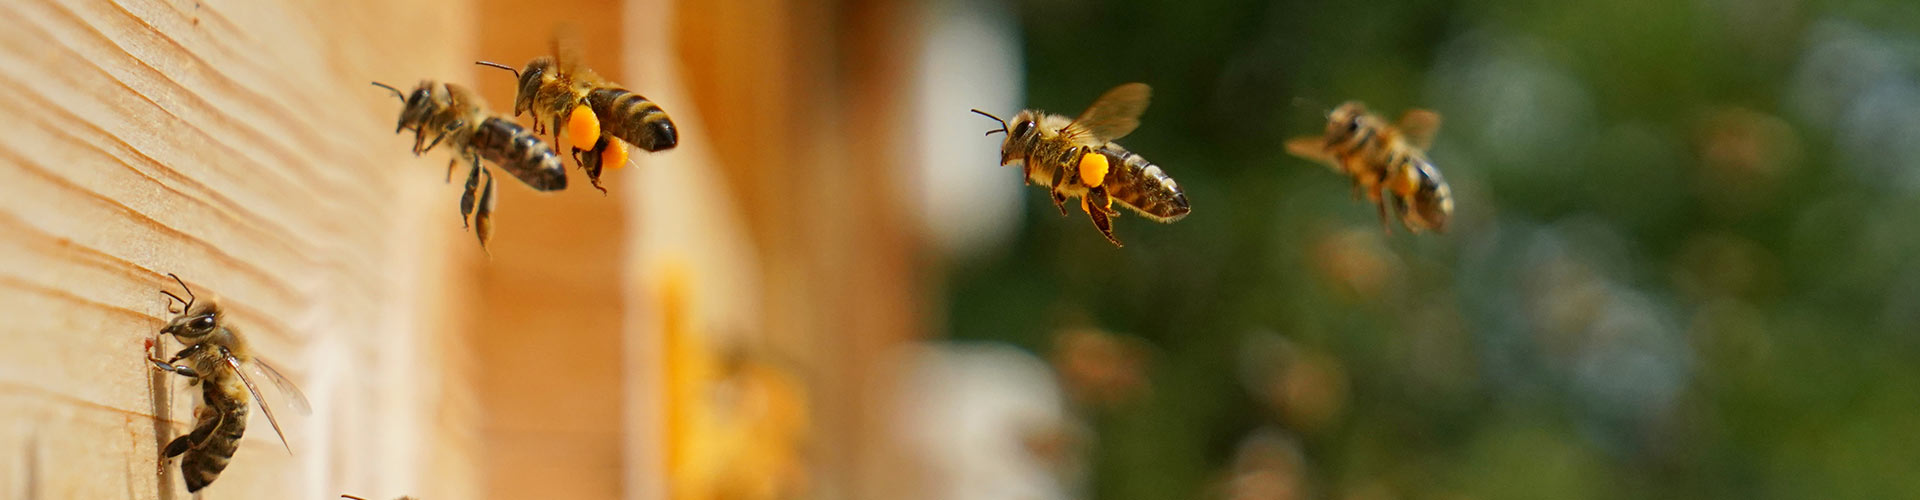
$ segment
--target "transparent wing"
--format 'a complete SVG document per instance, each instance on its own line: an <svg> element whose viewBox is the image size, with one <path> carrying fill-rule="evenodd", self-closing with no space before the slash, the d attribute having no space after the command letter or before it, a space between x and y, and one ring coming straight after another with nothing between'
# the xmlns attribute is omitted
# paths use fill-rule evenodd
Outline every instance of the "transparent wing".
<svg viewBox="0 0 1920 500"><path fill-rule="evenodd" d="M1127 83L1116 87L1103 94L1061 132L1079 144L1099 146L1127 135L1139 126L1139 119L1149 104L1151 91L1148 85L1141 83Z"/></svg>
<svg viewBox="0 0 1920 500"><path fill-rule="evenodd" d="M240 360L228 354L224 359L234 373L245 385L269 421L286 450L291 454L290 444L285 437L284 433L276 418L253 382L247 377L242 369Z"/></svg>
<svg viewBox="0 0 1920 500"><path fill-rule="evenodd" d="M274 384L276 388L288 401L290 406L302 415L312 414L310 404L301 390L264 358L255 356L249 364L257 371L263 375Z"/></svg>
<svg viewBox="0 0 1920 500"><path fill-rule="evenodd" d="M1413 109L1404 113L1396 125L1408 142L1416 148L1424 150L1429 148L1441 124L1441 118L1438 113L1423 109Z"/></svg>
<svg viewBox="0 0 1920 500"><path fill-rule="evenodd" d="M556 26L551 43L551 49L560 72L565 75L570 75L575 81L596 82L600 79L598 75L585 66L585 43L577 24L570 23L562 23Z"/></svg>
<svg viewBox="0 0 1920 500"><path fill-rule="evenodd" d="M1337 165L1336 159L1327 151L1325 139L1317 135L1307 137L1301 137L1289 140L1285 144L1285 149L1292 155L1306 159L1331 165Z"/></svg>
<svg viewBox="0 0 1920 500"><path fill-rule="evenodd" d="M454 84L446 84L445 87L448 93L448 99L454 109L464 112L474 108L485 109L485 100L475 91L465 86Z"/></svg>

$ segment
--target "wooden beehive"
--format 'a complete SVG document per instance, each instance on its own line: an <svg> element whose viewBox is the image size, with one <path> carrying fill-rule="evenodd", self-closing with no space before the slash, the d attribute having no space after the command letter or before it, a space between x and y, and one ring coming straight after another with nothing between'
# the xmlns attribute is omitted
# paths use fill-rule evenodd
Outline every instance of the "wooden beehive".
<svg viewBox="0 0 1920 500"><path fill-rule="evenodd" d="M157 474L158 448L190 426L195 397L181 377L155 372L143 358L180 349L154 333L169 315L162 294L176 272L203 297L219 296L259 351L300 384L314 404L311 416L278 407L294 453L289 455L257 414L232 464L200 498L333 498L344 492L374 498L690 498L670 484L675 417L667 376L660 294L673 272L687 272L702 334L740 335L776 356L813 403L801 421L817 439L805 451L808 492L862 496L864 478L890 475L870 451L867 377L880 350L917 332L913 233L895 207L893 155L908 132L890 128L907 43L885 20L904 14L888 2L852 2L838 9L801 1L760 0L676 6L664 0L545 2L474 1L16 0L0 7L0 173L0 380L0 498L188 498L175 466ZM457 219L458 186L443 183L444 152L415 158L391 128L400 104L369 80L406 88L424 77L477 87L496 110L511 110L511 78L471 63L483 58L515 65L543 52L554 24L578 24L592 47L589 64L649 94L683 122L683 151L638 157L633 169L609 174L610 197L587 188L582 176L565 193L536 193L503 177L493 256L482 254ZM840 24L882 27L835 31Z"/></svg>

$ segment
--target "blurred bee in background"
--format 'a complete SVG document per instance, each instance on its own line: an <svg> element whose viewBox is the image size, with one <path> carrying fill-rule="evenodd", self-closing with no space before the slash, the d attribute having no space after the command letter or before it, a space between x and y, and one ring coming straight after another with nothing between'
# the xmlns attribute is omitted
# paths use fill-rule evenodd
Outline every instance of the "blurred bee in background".
<svg viewBox="0 0 1920 500"><path fill-rule="evenodd" d="M229 463L246 428L250 405L257 401L286 449L292 453L280 426L256 386L241 368L246 366L273 382L298 412L305 414L311 410L303 394L270 364L254 355L241 335L225 319L224 312L214 301L200 302L183 280L169 273L190 297L184 301L167 290L162 293L183 306L162 330L161 334L169 334L186 347L164 362L148 354L147 360L158 369L188 377L202 389L203 402L195 413L196 423L192 431L173 440L163 449L162 468L168 458L184 455L180 467L189 492L197 492L215 480Z"/></svg>
<svg viewBox="0 0 1920 500"><path fill-rule="evenodd" d="M1001 166L1020 161L1026 184L1040 183L1048 187L1055 207L1066 216L1065 200L1079 197L1082 207L1101 234L1118 247L1122 244L1113 235L1110 217L1119 215L1110 207L1115 201L1146 218L1163 223L1179 220L1190 212L1188 200L1175 181L1155 165L1113 142L1135 130L1150 98L1150 87L1141 83L1125 83L1106 92L1077 117L1072 119L1031 109L1019 111L1009 121L976 109L972 112L1000 121L1001 128L986 133L1006 133L1002 146Z"/></svg>
<svg viewBox="0 0 1920 500"><path fill-rule="evenodd" d="M670 118L658 105L644 97L606 80L583 64L582 45L575 31L562 28L551 41L553 55L535 58L520 70L499 63L480 61L475 63L513 72L517 80L514 114L532 113L534 133L541 133L551 126L555 144L570 144L576 160L596 188L605 193L599 179L603 168L618 168L624 165L628 156L627 143L649 152L666 150L677 146L677 131ZM562 143L559 136L563 130L567 132L568 142Z"/></svg>
<svg viewBox="0 0 1920 500"><path fill-rule="evenodd" d="M489 113L478 95L465 87L424 80L410 93L404 93L393 87L377 82L372 84L392 91L404 104L396 126L396 133L411 129L416 133L413 153L418 156L445 141L455 149L455 156L448 165L449 181L453 167L464 158L471 165L460 206L463 226L471 213L473 226L483 250L493 235L491 215L495 208L495 186L492 174L480 165L483 158L508 172L529 186L540 191L556 191L565 189L567 182L562 160L544 141L524 127L507 118ZM479 182L484 174L484 188ZM476 192L480 196L476 208Z"/></svg>
<svg viewBox="0 0 1920 500"><path fill-rule="evenodd" d="M1390 201L1404 226L1416 234L1426 229L1444 233L1453 208L1450 188L1438 170L1427 158L1425 153L1440 125L1440 116L1430 110L1408 110L1397 123L1391 124L1367 111L1362 103L1350 101L1329 112L1327 127L1323 135L1294 138L1286 143L1286 148L1292 155L1330 165L1336 172L1353 177L1356 198L1363 192L1376 207L1384 227L1388 227L1387 205Z"/></svg>

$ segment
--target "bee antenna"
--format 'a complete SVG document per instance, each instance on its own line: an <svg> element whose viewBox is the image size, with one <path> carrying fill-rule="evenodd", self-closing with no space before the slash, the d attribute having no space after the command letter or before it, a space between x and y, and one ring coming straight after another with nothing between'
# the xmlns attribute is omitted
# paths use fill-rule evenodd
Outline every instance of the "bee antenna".
<svg viewBox="0 0 1920 500"><path fill-rule="evenodd" d="M344 498L356 500L366 500L364 498L352 495L346 494L342 494L340 498Z"/></svg>
<svg viewBox="0 0 1920 500"><path fill-rule="evenodd" d="M172 277L177 283L181 285L184 291L188 294L189 300L182 301L185 305L185 309L190 310L192 305L197 299L189 286L184 283L178 276L173 273L168 273L168 276ZM162 291L177 300L179 300L178 296L173 295L170 292Z"/></svg>
<svg viewBox="0 0 1920 500"><path fill-rule="evenodd" d="M181 310L175 310L172 306L172 301L178 301L184 304L186 301L182 300L176 295L168 291L162 290L161 293L173 300L169 302L168 312L177 314L184 311Z"/></svg>
<svg viewBox="0 0 1920 500"><path fill-rule="evenodd" d="M373 85L384 88L390 91L398 98L405 103L406 99L405 94L393 87L379 82L371 82Z"/></svg>
<svg viewBox="0 0 1920 500"><path fill-rule="evenodd" d="M517 80L520 76L520 74L518 70L512 67L505 65L488 61L476 61L476 64L486 66L502 69L512 72Z"/></svg>
<svg viewBox="0 0 1920 500"><path fill-rule="evenodd" d="M977 109L970 109L974 113L979 114L995 120L1001 124L1001 128L997 130L990 130L983 135L990 135L997 132L1002 133L1006 133L1006 122L1002 119L996 116Z"/></svg>

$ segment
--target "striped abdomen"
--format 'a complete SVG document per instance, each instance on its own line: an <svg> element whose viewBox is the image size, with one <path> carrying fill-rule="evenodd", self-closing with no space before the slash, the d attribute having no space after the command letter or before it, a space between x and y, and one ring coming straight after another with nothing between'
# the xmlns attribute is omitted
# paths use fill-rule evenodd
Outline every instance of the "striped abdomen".
<svg viewBox="0 0 1920 500"><path fill-rule="evenodd" d="M1162 222L1172 222L1184 217L1191 211L1188 200L1175 181L1159 168L1138 155L1126 150L1115 144L1110 143L1096 150L1106 157L1111 167L1103 183L1108 196L1147 218Z"/></svg>
<svg viewBox="0 0 1920 500"><path fill-rule="evenodd" d="M565 189L567 181L561 157L556 154L551 147L528 129L512 121L498 117L488 117L473 134L470 147L483 158L495 164L534 189L542 191L553 191Z"/></svg>
<svg viewBox="0 0 1920 500"><path fill-rule="evenodd" d="M668 115L656 104L636 93L617 87L596 88L587 95L587 103L600 120L603 132L650 152L674 148L677 144L677 131Z"/></svg>
<svg viewBox="0 0 1920 500"><path fill-rule="evenodd" d="M235 452L246 427L250 403L244 388L230 371L226 376L215 376L202 380L203 396L202 407L196 411L196 427L191 433L177 438L168 445L165 451L167 457L185 455L181 462L180 470L190 492L196 492L214 481L227 466Z"/></svg>

